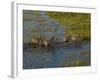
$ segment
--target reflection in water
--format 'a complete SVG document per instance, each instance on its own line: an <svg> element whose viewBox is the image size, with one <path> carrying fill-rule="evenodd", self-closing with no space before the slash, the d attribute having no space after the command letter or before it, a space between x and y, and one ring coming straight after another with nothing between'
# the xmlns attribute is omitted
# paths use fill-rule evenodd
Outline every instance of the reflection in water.
<svg viewBox="0 0 100 80"><path fill-rule="evenodd" d="M62 24L61 26L58 22L46 15L44 11L37 12L41 15L35 16L37 15L32 15L32 20L30 21L25 21L24 19L23 23L23 27L24 25L23 30L23 37L24 35L23 40L24 43L31 42L32 37L34 37L38 38L42 36L43 36L47 37L45 38L49 40L53 37L54 37L55 42L60 42L64 41L64 35L65 37L64 32L64 30L62 26ZM33 14L35 13L34 11Z"/></svg>
<svg viewBox="0 0 100 80"><path fill-rule="evenodd" d="M80 47L78 46L77 48L78 43L77 45L75 44L67 44L63 43L59 44L54 44L56 45L46 48L42 48L42 47L30 49L31 48L25 49L24 48L23 61L23 68L26 69L42 68L46 68L61 67L67 67L82 66L89 66L90 64L90 56L89 49L90 51L90 46L89 42L82 42L80 45L79 43Z"/></svg>

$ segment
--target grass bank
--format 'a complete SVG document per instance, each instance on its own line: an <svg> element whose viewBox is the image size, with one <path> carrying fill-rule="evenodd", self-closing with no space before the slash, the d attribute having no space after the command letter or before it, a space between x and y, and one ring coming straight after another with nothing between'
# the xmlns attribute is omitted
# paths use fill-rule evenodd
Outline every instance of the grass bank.
<svg viewBox="0 0 100 80"><path fill-rule="evenodd" d="M60 23L64 29L65 36L66 35L76 36L80 34L81 34L82 38L82 40L90 40L90 32L91 34L90 30L91 32L90 27L91 26L90 22L91 24L90 19L90 14L88 13L78 13L64 12L46 12L46 14Z"/></svg>

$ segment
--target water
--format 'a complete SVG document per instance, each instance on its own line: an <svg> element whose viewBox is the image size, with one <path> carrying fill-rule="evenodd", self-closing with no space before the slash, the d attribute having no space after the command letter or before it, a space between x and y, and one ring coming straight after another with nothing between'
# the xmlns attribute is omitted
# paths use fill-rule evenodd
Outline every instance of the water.
<svg viewBox="0 0 100 80"><path fill-rule="evenodd" d="M55 41L58 42L60 42L64 40L64 30L62 26L56 21L51 18L44 13L46 12L40 11L39 13L40 15L39 16L33 15L36 13L34 12L33 11L32 20L27 21L29 20L24 20L23 23L23 37L24 35L23 39L24 43L30 42L32 38L33 37L37 37L44 36L48 39L51 39L52 36L55 37ZM36 32L32 32L32 30L38 31Z"/></svg>
<svg viewBox="0 0 100 80"><path fill-rule="evenodd" d="M85 52L89 52L90 48L90 46L89 42L83 42L80 44L75 44L77 43L71 44L64 43L58 44L56 44L52 47L45 48L41 47L37 48L32 48L24 49L23 60L23 68L26 69L42 68L47 68L62 67L70 67L68 66L74 67L74 65L72 64L74 64L78 61L82 61L86 62L85 66L89 66L90 64L89 60L90 58L90 54L88 53L83 53Z"/></svg>
<svg viewBox="0 0 100 80"><path fill-rule="evenodd" d="M66 67L83 66L90 66L90 42L86 41L88 42L72 43L65 43L67 42L61 43L57 43L55 44L51 47L46 47L48 48L43 47L31 48L33 47L23 48L23 69L28 69L45 68L49 68ZM23 46L25 47L24 43L25 44L30 43L33 36L36 37L40 37L38 36L44 35L49 39L53 36L55 37L55 41L58 42L62 42L64 38L64 31L62 27L59 23L52 19L48 16L44 13L46 12L40 12L41 15L37 18L36 14L35 16L33 11L32 20L30 21L25 21L24 19L23 24L23 44L24 42ZM33 29L38 30L40 30L40 32L32 32ZM48 29L51 29L51 32L48 32ZM56 33L54 33L55 31L56 29ZM39 21L40 19L40 23ZM41 22L42 21L44 22Z"/></svg>

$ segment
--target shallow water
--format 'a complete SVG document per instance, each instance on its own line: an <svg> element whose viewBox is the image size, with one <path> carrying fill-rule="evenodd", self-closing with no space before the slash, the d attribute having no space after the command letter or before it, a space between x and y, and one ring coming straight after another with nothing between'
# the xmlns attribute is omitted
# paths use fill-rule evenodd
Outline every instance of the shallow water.
<svg viewBox="0 0 100 80"><path fill-rule="evenodd" d="M66 43L56 44L52 47L45 48L41 47L37 48L32 48L24 49L23 58L23 68L26 69L42 68L47 68L62 67L67 67L82 66L90 66L90 43L88 42L81 42L83 43L78 44L80 43L72 43L68 44ZM79 61L83 62L80 65ZM85 65L82 65L83 64Z"/></svg>

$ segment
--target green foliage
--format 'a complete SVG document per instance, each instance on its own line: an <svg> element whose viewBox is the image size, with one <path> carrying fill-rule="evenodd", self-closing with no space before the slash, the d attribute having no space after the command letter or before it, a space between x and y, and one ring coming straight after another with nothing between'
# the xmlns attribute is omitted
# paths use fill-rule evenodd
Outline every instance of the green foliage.
<svg viewBox="0 0 100 80"><path fill-rule="evenodd" d="M81 34L82 36L82 40L90 40L90 14L88 13L78 13L64 12L47 12L47 15L59 22L61 24L65 31L64 30L65 34L66 35L77 36L75 35Z"/></svg>

